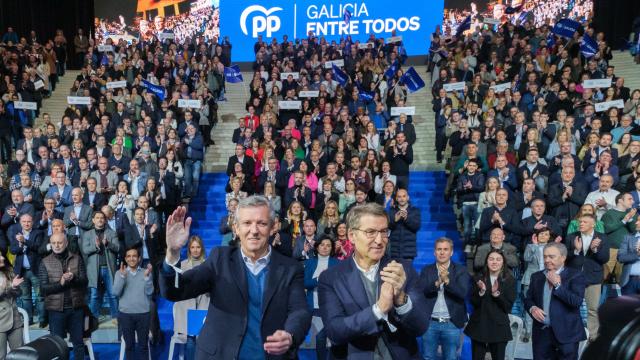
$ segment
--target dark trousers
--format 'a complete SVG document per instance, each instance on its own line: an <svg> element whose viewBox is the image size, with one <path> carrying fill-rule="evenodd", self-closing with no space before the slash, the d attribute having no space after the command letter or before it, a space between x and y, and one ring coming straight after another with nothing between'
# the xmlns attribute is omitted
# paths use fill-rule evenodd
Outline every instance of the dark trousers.
<svg viewBox="0 0 640 360"><path fill-rule="evenodd" d="M505 351L507 342L488 343L478 342L472 339L472 360L484 360L487 352L490 352L492 360L505 360Z"/></svg>
<svg viewBox="0 0 640 360"><path fill-rule="evenodd" d="M74 359L84 359L85 352L84 348L83 339L84 312L82 308L77 309L65 309L62 311L58 311L48 310L50 330L52 334L57 335L64 339L65 339L68 332L73 345Z"/></svg>
<svg viewBox="0 0 640 360"><path fill-rule="evenodd" d="M7 162L11 160L12 146L12 141L10 132L6 132L8 133L0 134L0 163L4 164L9 163Z"/></svg>
<svg viewBox="0 0 640 360"><path fill-rule="evenodd" d="M125 343L125 354L127 360L139 359L144 360L148 360L149 358L148 336L149 330L149 321L150 317L148 313L129 314L121 312L119 314L119 323ZM136 336L137 334L137 352L136 349Z"/></svg>
<svg viewBox="0 0 640 360"><path fill-rule="evenodd" d="M565 344L559 343L550 327L543 329L534 327L532 333L532 338L533 360L578 360L578 343L569 343Z"/></svg>
<svg viewBox="0 0 640 360"><path fill-rule="evenodd" d="M402 188L403 189L407 189L408 191L409 180L409 176L408 174L406 175L396 175L396 184L398 189Z"/></svg>
<svg viewBox="0 0 640 360"><path fill-rule="evenodd" d="M445 151L446 147L447 140L446 135L444 129L440 131L436 129L436 137L435 141L436 155L437 161L440 162L443 160L443 152Z"/></svg>

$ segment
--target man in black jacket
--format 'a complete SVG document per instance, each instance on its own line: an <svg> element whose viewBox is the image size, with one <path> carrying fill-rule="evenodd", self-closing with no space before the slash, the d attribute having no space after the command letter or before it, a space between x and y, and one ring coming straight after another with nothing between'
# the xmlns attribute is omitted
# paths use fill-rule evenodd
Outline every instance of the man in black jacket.
<svg viewBox="0 0 640 360"><path fill-rule="evenodd" d="M390 163L391 167L391 173L397 177L397 184L398 188L403 188L408 189L409 175L409 167L413 161L413 150L411 145L406 140L405 133L398 133L396 136L396 146L386 152L387 159Z"/></svg>
<svg viewBox="0 0 640 360"><path fill-rule="evenodd" d="M390 252L390 256L395 259L406 259L413 260L417 255L417 247L416 243L417 233L421 226L421 216L420 209L409 204L409 196L407 190L400 188L396 194L396 206L392 208L389 217L389 228L391 232L389 239Z"/></svg>
<svg viewBox="0 0 640 360"><path fill-rule="evenodd" d="M567 261L567 266L582 272L586 280L585 297L588 312L587 323L590 341L594 341L598 334L599 323L597 314L601 293L601 289L603 278L603 265L608 262L610 254L609 248L610 246L605 234L594 231L596 219L594 215L583 215L579 220L579 232L568 234L565 240L565 244L568 250Z"/></svg>
<svg viewBox="0 0 640 360"><path fill-rule="evenodd" d="M437 348L441 345L443 360L457 359L457 348L461 332L468 319L465 303L465 298L469 289L470 277L465 267L454 263L451 259L453 252L453 242L450 238L441 237L436 240L434 252L436 263L423 268L420 275L420 283L426 298L426 308L431 320L427 331L422 337L423 345L422 349L423 358L436 359Z"/></svg>
<svg viewBox="0 0 640 360"><path fill-rule="evenodd" d="M520 225L519 227L520 219L516 211L511 207L507 206L507 203L509 195L506 189L501 188L496 191L495 199L495 205L484 209L481 215L478 238L482 239L482 243L489 242L491 230L496 227L502 228L505 233L505 240L515 246L519 243Z"/></svg>
<svg viewBox="0 0 640 360"><path fill-rule="evenodd" d="M567 166L562 169L561 175L562 183L549 187L548 201L552 216L556 219L557 223L562 228L564 232L570 221L576 216L585 200L588 192L586 184L580 180L575 178L575 170L573 166Z"/></svg>

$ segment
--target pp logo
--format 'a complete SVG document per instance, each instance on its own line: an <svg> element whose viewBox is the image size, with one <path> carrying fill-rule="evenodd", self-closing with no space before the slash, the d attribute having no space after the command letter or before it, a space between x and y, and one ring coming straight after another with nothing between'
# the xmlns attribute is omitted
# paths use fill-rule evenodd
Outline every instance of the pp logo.
<svg viewBox="0 0 640 360"><path fill-rule="evenodd" d="M271 14L277 11L284 10L279 7L273 7L267 10L265 7L258 5L253 5L246 8L242 13L240 17L240 24L242 32L246 35L249 35L246 24L247 17L256 11L262 14L256 14L252 19L252 37L257 38L259 33L266 32L266 37L270 38L274 32L276 32L280 29L281 23L280 18Z"/></svg>

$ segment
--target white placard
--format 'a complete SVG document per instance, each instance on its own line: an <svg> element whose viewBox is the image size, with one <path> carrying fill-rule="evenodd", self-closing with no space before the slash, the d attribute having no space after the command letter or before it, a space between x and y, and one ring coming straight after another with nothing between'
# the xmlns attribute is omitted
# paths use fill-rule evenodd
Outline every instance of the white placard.
<svg viewBox="0 0 640 360"><path fill-rule="evenodd" d="M337 60L329 61L325 62L324 68L328 69L332 68L333 63L334 64L338 67L343 67L344 65L344 61L343 59L339 59Z"/></svg>
<svg viewBox="0 0 640 360"><path fill-rule="evenodd" d="M193 100L183 99L179 99L178 102L178 107L181 108L199 108L201 107L201 103L199 99Z"/></svg>
<svg viewBox="0 0 640 360"><path fill-rule="evenodd" d="M497 84L490 87L492 89L497 93L499 93L503 92L508 89L511 88L511 84L510 82L506 82L508 83Z"/></svg>
<svg viewBox="0 0 640 360"><path fill-rule="evenodd" d="M391 116L398 116L403 113L407 115L415 115L415 107L413 106L411 107L391 107L391 111L390 112Z"/></svg>
<svg viewBox="0 0 640 360"><path fill-rule="evenodd" d="M386 39L386 43L389 44L391 43L402 42L403 39L402 36L393 36L395 37L390 37Z"/></svg>
<svg viewBox="0 0 640 360"><path fill-rule="evenodd" d="M260 74L262 79L268 80L270 79L269 74L269 72L265 71L261 71Z"/></svg>
<svg viewBox="0 0 640 360"><path fill-rule="evenodd" d="M595 104L595 110L596 112L600 112L608 110L608 109L613 107L620 108L624 108L624 101L621 99L617 100L616 100L598 103Z"/></svg>
<svg viewBox="0 0 640 360"><path fill-rule="evenodd" d="M111 45L98 45L98 51L101 52L113 52L114 50L113 46Z"/></svg>
<svg viewBox="0 0 640 360"><path fill-rule="evenodd" d="M444 88L446 92L459 91L460 91L464 90L465 84L465 82L455 82L457 83L452 83L444 84L443 87Z"/></svg>
<svg viewBox="0 0 640 360"><path fill-rule="evenodd" d="M44 84L42 80L38 80L34 82L34 86L35 90L38 90L44 87Z"/></svg>
<svg viewBox="0 0 640 360"><path fill-rule="evenodd" d="M90 105L91 103L91 98L89 97L69 96L67 96L67 100L68 104L73 105Z"/></svg>
<svg viewBox="0 0 640 360"><path fill-rule="evenodd" d="M108 82L106 83L106 87L107 89L126 88L127 84L127 81L123 81L118 81Z"/></svg>
<svg viewBox="0 0 640 360"><path fill-rule="evenodd" d="M307 98L312 97L318 97L319 95L319 91L317 90L313 91L300 91L298 95L298 97L303 97Z"/></svg>
<svg viewBox="0 0 640 360"><path fill-rule="evenodd" d="M299 72L282 72L280 77L282 81L286 80L290 74L292 76L294 80L298 80L299 78Z"/></svg>
<svg viewBox="0 0 640 360"><path fill-rule="evenodd" d="M15 103L14 101L14 108L17 109L33 110L37 110L37 103L35 102L16 101Z"/></svg>
<svg viewBox="0 0 640 360"><path fill-rule="evenodd" d="M585 80L582 85L583 89L600 88L606 88L611 87L612 82L612 78L608 78L604 79L593 79Z"/></svg>
<svg viewBox="0 0 640 360"><path fill-rule="evenodd" d="M174 40L175 38L175 34L172 32L168 32L170 33L159 33L157 36L159 40L163 42L168 39L169 40Z"/></svg>
<svg viewBox="0 0 640 360"><path fill-rule="evenodd" d="M483 22L486 24L494 25L498 25L502 22L500 20L493 18L484 18Z"/></svg>
<svg viewBox="0 0 640 360"><path fill-rule="evenodd" d="M296 101L291 100L289 101L279 101L278 104L280 110L294 109L297 110L301 108L301 104L302 102L298 100Z"/></svg>
<svg viewBox="0 0 640 360"><path fill-rule="evenodd" d="M365 43L359 43L358 48L359 49L368 49L371 44L372 48L374 44L372 43L367 42Z"/></svg>

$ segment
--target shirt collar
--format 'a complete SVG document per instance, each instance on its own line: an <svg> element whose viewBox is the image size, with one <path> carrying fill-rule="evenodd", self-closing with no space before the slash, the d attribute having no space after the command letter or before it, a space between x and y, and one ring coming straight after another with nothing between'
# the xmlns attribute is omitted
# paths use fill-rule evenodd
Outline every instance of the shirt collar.
<svg viewBox="0 0 640 360"><path fill-rule="evenodd" d="M259 264L261 263L266 265L270 262L271 252L271 246L269 246L267 254L253 262L251 258L247 256L241 248L240 249L243 260L245 264L253 266L255 264Z"/></svg>
<svg viewBox="0 0 640 360"><path fill-rule="evenodd" d="M373 265L368 269L370 270L365 270L359 266L355 258L353 256L353 260L358 270L364 274L365 276L369 278L374 277L377 272L379 268L380 262L377 263Z"/></svg>

